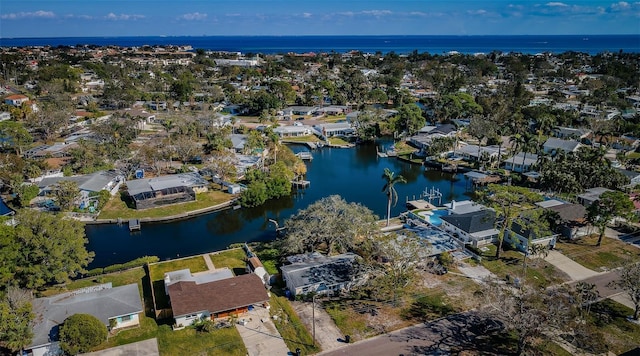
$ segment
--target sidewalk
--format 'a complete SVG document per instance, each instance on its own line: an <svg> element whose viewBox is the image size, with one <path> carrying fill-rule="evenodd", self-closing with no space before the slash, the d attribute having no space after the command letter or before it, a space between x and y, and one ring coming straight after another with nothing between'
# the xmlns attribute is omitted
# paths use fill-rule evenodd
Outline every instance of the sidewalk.
<svg viewBox="0 0 640 356"><path fill-rule="evenodd" d="M207 253L202 255L209 271L214 271L215 269L215 268L214 264L213 264L209 254Z"/></svg>
<svg viewBox="0 0 640 356"><path fill-rule="evenodd" d="M554 250L550 250L548 256L544 259L557 268L565 273L570 277L572 281L576 281L586 279L600 274L601 273L589 269L572 260L561 253Z"/></svg>

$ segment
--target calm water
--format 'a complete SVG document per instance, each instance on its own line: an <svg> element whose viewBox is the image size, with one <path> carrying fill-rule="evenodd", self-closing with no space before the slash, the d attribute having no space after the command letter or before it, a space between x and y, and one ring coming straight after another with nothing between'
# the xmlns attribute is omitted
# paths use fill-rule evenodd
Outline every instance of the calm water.
<svg viewBox="0 0 640 356"><path fill-rule="evenodd" d="M384 182L381 177L385 167L406 177L407 183L396 185L400 201L392 210L392 216L396 216L405 210L404 200L419 195L426 187L437 187L443 194L443 202L464 199L467 181L462 177L436 171L425 172L422 166L409 164L393 158L377 158L375 144L369 144L350 149L326 148L313 152L313 161L308 163L307 179L311 181L311 187L282 199L271 201L261 207L235 210L231 209L171 223L143 224L141 232L130 233L127 226L107 225L88 225L86 230L89 241L88 249L97 253L90 267L102 267L116 263L122 263L144 255L155 255L163 259L181 257L226 248L230 243L272 240L275 236L275 228L267 219L277 219L281 225L286 218L321 198L334 194L340 195L349 202L358 202L368 207L382 219L386 213L386 197L381 191ZM304 150L304 146L291 146L294 151ZM390 141L384 141L377 146L390 145Z"/></svg>
<svg viewBox="0 0 640 356"><path fill-rule="evenodd" d="M575 51L593 54L604 52L617 52L621 50L628 52L640 52L640 35L543 35L517 36L504 36L187 36L165 37L160 36L138 37L76 37L54 38L0 38L0 46L36 46L49 45L54 46L63 45L70 46L88 44L103 46L108 45L118 45L127 47L149 45L187 45L208 50L261 53L268 54L279 53L335 52L342 53L354 50L370 53L380 52L387 53L392 51L401 54L407 54L413 51L441 54L451 51L456 51L467 54L496 51L532 54L544 52L560 53L568 51Z"/></svg>

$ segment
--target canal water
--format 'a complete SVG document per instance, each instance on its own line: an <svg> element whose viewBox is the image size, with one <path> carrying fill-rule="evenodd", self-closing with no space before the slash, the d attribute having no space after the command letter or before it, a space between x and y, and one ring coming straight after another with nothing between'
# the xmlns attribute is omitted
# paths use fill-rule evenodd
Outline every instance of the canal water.
<svg viewBox="0 0 640 356"><path fill-rule="evenodd" d="M313 160L307 163L307 178L311 183L309 188L295 192L291 196L268 202L262 206L254 208L231 209L202 215L184 220L162 223L143 223L141 231L130 233L126 225L87 225L86 233L89 240L88 249L95 252L95 257L89 268L104 267L112 264L126 262L145 255L157 256L162 260L171 259L223 249L233 243L271 240L275 238L275 227L268 219L276 220L282 225L285 219L323 197L335 194L342 196L347 202L357 202L366 206L382 219L386 214L387 198L382 192L383 183L382 175L385 167L405 177L408 183L395 185L399 198L398 203L392 210L392 216L396 216L405 210L405 200L416 198L427 188L438 188L443 195L442 203L465 199L468 181L462 176L438 171L425 171L423 166L404 162L394 158L378 158L375 148L388 147L392 142L383 140L373 144L359 145L352 149L324 148L312 151ZM304 146L292 145L294 152L308 149Z"/></svg>

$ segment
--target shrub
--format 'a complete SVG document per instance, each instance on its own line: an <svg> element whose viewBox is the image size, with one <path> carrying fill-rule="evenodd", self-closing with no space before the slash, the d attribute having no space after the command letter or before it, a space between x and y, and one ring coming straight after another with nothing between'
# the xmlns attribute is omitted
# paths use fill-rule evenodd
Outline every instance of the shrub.
<svg viewBox="0 0 640 356"><path fill-rule="evenodd" d="M60 346L65 353L72 355L88 352L94 347L104 342L107 338L107 328L100 320L93 316L88 314L74 314L65 320L60 328L59 333Z"/></svg>

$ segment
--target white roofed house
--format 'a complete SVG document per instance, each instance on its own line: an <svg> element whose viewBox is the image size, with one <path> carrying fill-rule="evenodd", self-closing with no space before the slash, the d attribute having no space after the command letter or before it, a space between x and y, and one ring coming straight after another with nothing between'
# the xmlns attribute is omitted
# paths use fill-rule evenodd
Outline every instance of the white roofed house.
<svg viewBox="0 0 640 356"><path fill-rule="evenodd" d="M563 151L567 153L573 152L577 152L582 145L580 142L573 140L566 140L550 137L543 145L543 151L548 154L555 155L559 151Z"/></svg>
<svg viewBox="0 0 640 356"><path fill-rule="evenodd" d="M306 125L300 126L292 125L290 126L280 126L273 129L273 132L277 134L281 138L298 137L305 136L309 136L313 134L311 127Z"/></svg>
<svg viewBox="0 0 640 356"><path fill-rule="evenodd" d="M338 123L331 123L314 125L314 127L317 131L321 133L321 135L327 138L335 136L347 136L355 134L356 131L349 122L340 122Z"/></svg>
<svg viewBox="0 0 640 356"><path fill-rule="evenodd" d="M327 257L317 252L313 253L291 256L286 259L292 264L285 265L281 267L282 277L285 282L288 289L294 296L310 293L323 294L334 294L344 290L348 290L358 283L355 266L357 255L350 253Z"/></svg>
<svg viewBox="0 0 640 356"><path fill-rule="evenodd" d="M46 177L37 183L40 190L39 195L49 195L55 188L56 184L62 181L72 181L77 183L79 190L80 196L78 204L81 208L87 207L91 205L92 201L97 200L96 194L103 190L107 190L111 195L115 195L118 191L120 187L124 182L124 177L120 172L113 170L108 171L101 171L91 174L67 177Z"/></svg>
<svg viewBox="0 0 640 356"><path fill-rule="evenodd" d="M32 327L33 338L30 344L25 349L29 355L40 356L59 355L60 351L58 343L58 334L59 326L69 317L75 314L89 314L100 320L110 330L139 326L140 321L139 316L143 311L138 285L136 283L112 288L111 282L49 297L35 299L32 304L35 316Z"/></svg>
<svg viewBox="0 0 640 356"><path fill-rule="evenodd" d="M526 153L526 157L524 152L519 152L519 153L502 161L502 163L504 166L505 170L509 170L514 172L523 173L532 171L537 162L539 158L537 154L531 153Z"/></svg>

